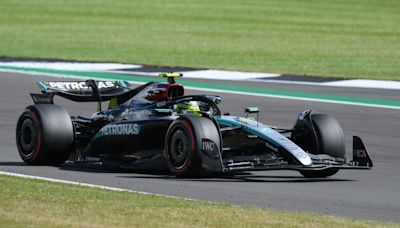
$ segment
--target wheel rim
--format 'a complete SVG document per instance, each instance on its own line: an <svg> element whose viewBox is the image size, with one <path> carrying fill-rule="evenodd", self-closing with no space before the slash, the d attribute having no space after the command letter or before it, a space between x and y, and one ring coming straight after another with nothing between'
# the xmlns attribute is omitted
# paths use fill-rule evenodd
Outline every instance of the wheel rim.
<svg viewBox="0 0 400 228"><path fill-rule="evenodd" d="M184 166L188 158L190 151L189 139L185 131L181 129L178 129L173 135L171 139L169 153L171 162L175 167L179 169L180 167Z"/></svg>
<svg viewBox="0 0 400 228"><path fill-rule="evenodd" d="M25 127L22 132L22 140L23 144L27 145L31 144L32 140L32 130L31 128Z"/></svg>
<svg viewBox="0 0 400 228"><path fill-rule="evenodd" d="M37 143L37 138L38 134L37 133L37 129L38 129L36 124L31 118L27 118L22 121L22 122L21 126L18 132L18 143L20 147L22 154L27 157L33 154L34 151Z"/></svg>

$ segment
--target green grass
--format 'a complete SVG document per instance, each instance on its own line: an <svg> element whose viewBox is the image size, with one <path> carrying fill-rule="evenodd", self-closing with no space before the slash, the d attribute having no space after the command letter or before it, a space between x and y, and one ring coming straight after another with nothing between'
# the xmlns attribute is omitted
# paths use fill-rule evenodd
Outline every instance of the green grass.
<svg viewBox="0 0 400 228"><path fill-rule="evenodd" d="M250 71L332 76L343 76L353 78L367 78L400 80L400 0L253 0L249 1L229 0L195 0L191 1L175 0L123 0L117 1L95 0L80 1L42 0L31 1L17 0L2 0L0 10L0 56L67 59L98 61L111 61L143 64L213 68Z"/></svg>
<svg viewBox="0 0 400 228"><path fill-rule="evenodd" d="M371 221L354 220L337 217L298 212L286 212L270 210L265 210L249 207L240 207L201 201L193 201L127 192L119 192L94 188L71 185L0 175L0 221L1 227L114 227L267 227L390 227L400 227L395 224L388 224Z"/></svg>

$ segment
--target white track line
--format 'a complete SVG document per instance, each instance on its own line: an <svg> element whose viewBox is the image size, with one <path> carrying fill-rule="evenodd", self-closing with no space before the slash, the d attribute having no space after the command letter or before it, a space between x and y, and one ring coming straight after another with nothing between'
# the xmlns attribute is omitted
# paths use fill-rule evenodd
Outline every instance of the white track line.
<svg viewBox="0 0 400 228"><path fill-rule="evenodd" d="M112 187L101 185L90 184L88 183L71 181L59 179L45 177L30 175L16 173L3 171L0 171L0 175L10 176L14 177L18 177L28 179L40 180L52 182L57 183L67 184L71 185L88 187L101 189L114 191L121 192L127 192L141 194L146 195L150 195L163 197L193 201L202 201L210 203L214 203L213 202L204 200L198 200L189 198L181 197L174 196L147 192L133 190L120 188Z"/></svg>
<svg viewBox="0 0 400 228"><path fill-rule="evenodd" d="M378 108L393 109L400 110L400 107L394 106L371 104L353 102L341 101L329 100L314 98L292 97L293 96L276 95L257 93L245 92L229 90L215 89L200 88L196 87L185 86L185 88L198 91L206 91L224 93L232 94L247 95L261 97L265 97L294 100L309 101L327 103L340 104L356 106L371 107ZM0 71L14 73L23 73L32 75L45 76L63 78L86 79L92 79L91 77L85 76L77 76L60 74L52 73L46 73L32 72L24 70L10 70L0 69ZM133 84L145 84L144 82L132 81L129 80L127 81ZM107 78L98 78L98 81L102 79L107 80Z"/></svg>
<svg viewBox="0 0 400 228"><path fill-rule="evenodd" d="M375 89L396 90L400 90L400 82L396 81L380 80L370 80L358 79L350 80L352 79L345 80L341 80L329 82L317 82L295 81L290 81L275 79L277 80L263 79L249 79L248 81L258 82L263 83L288 84L301 85L322 86L331 87L337 87L360 88Z"/></svg>
<svg viewBox="0 0 400 228"><path fill-rule="evenodd" d="M239 81L255 79L262 78L275 78L281 76L280 74L264 73L243 72L235 71L213 70L199 70L195 71L183 71L184 76L185 78L202 79L224 80ZM114 73L128 75L142 75L158 77L159 74L164 72L143 72L138 70L129 72L130 71L112 70L105 71L104 72Z"/></svg>
<svg viewBox="0 0 400 228"><path fill-rule="evenodd" d="M324 82L315 82L293 81L279 80L279 77L283 74L253 72L233 71L208 69L206 70L193 70L184 72L186 78L208 79L221 80L235 80L256 81L272 83L289 84L315 85L322 86L344 87L359 88L368 88L383 89L400 90L400 81L380 80L356 79L341 80ZM65 70L88 71L93 71L128 74L136 74L152 76L158 76L158 74L163 72L152 72L140 71L140 69L144 67L142 65L115 63L99 63L77 62L67 62L59 61L55 62L21 61L1 62L0 60L0 66L6 66L34 68L41 68L53 70ZM134 73L123 69L137 69ZM278 78L275 80L270 80L267 78Z"/></svg>
<svg viewBox="0 0 400 228"><path fill-rule="evenodd" d="M377 108L394 109L400 109L400 107L394 106L382 105L374 104L370 104L354 102L341 101L331 100L327 100L315 98L308 98L296 97L280 95L263 94L259 93L254 93L235 91L227 90L202 88L202 89L190 87L191 86L186 86L184 87L190 89L195 90L206 91L224 93L235 94L252 96L263 97L275 98L293 100L307 101L311 101L325 103L341 104L348 105L356 106L371 107Z"/></svg>

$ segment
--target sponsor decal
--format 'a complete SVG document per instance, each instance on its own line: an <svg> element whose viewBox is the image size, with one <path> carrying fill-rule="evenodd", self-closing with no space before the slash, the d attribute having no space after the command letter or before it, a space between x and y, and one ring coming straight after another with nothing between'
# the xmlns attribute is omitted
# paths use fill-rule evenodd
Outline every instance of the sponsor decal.
<svg viewBox="0 0 400 228"><path fill-rule="evenodd" d="M100 130L100 134L103 135L138 135L140 131L140 127L137 123L133 124L129 123L130 124L119 124L107 125Z"/></svg>
<svg viewBox="0 0 400 228"><path fill-rule="evenodd" d="M262 132L267 134L272 133L272 129L265 127L261 128L261 130Z"/></svg>
<svg viewBox="0 0 400 228"><path fill-rule="evenodd" d="M288 139L284 137L279 137L275 139L280 142L278 143L288 150L292 150L293 151L298 149L299 147L294 143Z"/></svg>
<svg viewBox="0 0 400 228"><path fill-rule="evenodd" d="M85 82L48 82L49 87L54 89L65 90L78 90L89 89ZM111 81L99 81L97 85L99 89L105 88L118 87L115 82Z"/></svg>
<svg viewBox="0 0 400 228"><path fill-rule="evenodd" d="M217 151L218 153L218 149L214 142L211 142L213 141L207 139L203 139L201 145L201 150L207 154L209 156L218 156Z"/></svg>
<svg viewBox="0 0 400 228"><path fill-rule="evenodd" d="M356 149L353 151L353 155L354 153L356 157L362 158L366 158L367 156L367 154L365 150L360 149Z"/></svg>
<svg viewBox="0 0 400 228"><path fill-rule="evenodd" d="M296 153L297 157L302 158L307 158L308 157L306 153L301 151L299 151L298 153L297 151L297 155Z"/></svg>
<svg viewBox="0 0 400 228"><path fill-rule="evenodd" d="M247 118L239 117L237 120L242 123L244 124L256 126L258 124L257 121L256 121L252 119Z"/></svg>
<svg viewBox="0 0 400 228"><path fill-rule="evenodd" d="M210 141L203 141L202 144L202 150L205 151L211 152L214 151L214 143Z"/></svg>

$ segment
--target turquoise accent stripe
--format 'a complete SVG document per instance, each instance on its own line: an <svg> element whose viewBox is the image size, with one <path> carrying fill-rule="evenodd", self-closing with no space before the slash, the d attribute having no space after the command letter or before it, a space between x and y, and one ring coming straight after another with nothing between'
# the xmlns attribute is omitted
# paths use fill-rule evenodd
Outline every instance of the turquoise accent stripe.
<svg viewBox="0 0 400 228"><path fill-rule="evenodd" d="M216 118L216 121L219 123L224 124L230 126L241 126L241 124L234 121L224 119L218 118Z"/></svg>
<svg viewBox="0 0 400 228"><path fill-rule="evenodd" d="M220 118L216 118L216 121L219 123L231 126L241 126L242 128L243 129L249 133L257 136L267 141L268 142L273 144L274 146L281 147L280 145L271 138L254 129L250 127L245 124L240 123L233 120L226 119ZM278 134L280 133L274 132ZM269 126L264 126L267 127ZM272 128L271 130L273 131Z"/></svg>
<svg viewBox="0 0 400 228"><path fill-rule="evenodd" d="M128 88L128 87L124 80L119 80L119 82L123 87Z"/></svg>
<svg viewBox="0 0 400 228"><path fill-rule="evenodd" d="M43 87L43 90L46 90L47 88L47 86L41 81L39 81L38 84Z"/></svg>

